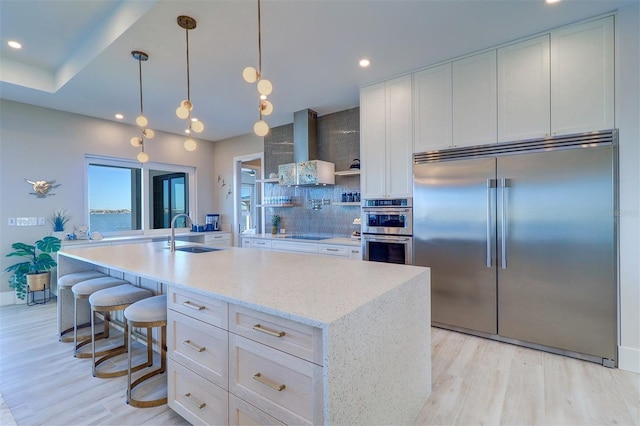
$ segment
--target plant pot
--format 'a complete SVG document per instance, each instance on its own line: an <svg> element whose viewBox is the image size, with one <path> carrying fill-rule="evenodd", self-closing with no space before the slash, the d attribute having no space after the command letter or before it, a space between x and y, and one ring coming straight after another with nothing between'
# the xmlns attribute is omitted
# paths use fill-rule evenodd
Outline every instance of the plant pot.
<svg viewBox="0 0 640 426"><path fill-rule="evenodd" d="M276 235L278 231L277 226L272 226L271 233L274 235Z"/></svg>
<svg viewBox="0 0 640 426"><path fill-rule="evenodd" d="M45 289L50 286L50 271L43 271L45 272L31 273L26 274L27 279L27 283L29 287L29 291L40 291Z"/></svg>

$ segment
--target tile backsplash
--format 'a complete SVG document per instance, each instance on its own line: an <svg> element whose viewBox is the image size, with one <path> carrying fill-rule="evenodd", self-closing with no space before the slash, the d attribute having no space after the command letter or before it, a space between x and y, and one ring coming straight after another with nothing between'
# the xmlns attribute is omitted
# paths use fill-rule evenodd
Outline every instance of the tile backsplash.
<svg viewBox="0 0 640 426"><path fill-rule="evenodd" d="M359 230L361 226L352 224L354 219L360 217L360 208L356 206L336 206L332 202L340 202L342 193L353 193L360 192L360 175L336 177L334 186L318 187L288 187L275 184L265 184L264 197L292 197L293 207L271 207L266 209L266 231L270 231L272 215L276 214L281 217L280 228L284 228L289 233L340 236L348 236L354 231ZM334 163L337 171L348 170L354 159L359 158L359 142L360 138L359 121L359 107L318 117L318 159ZM273 128L265 138L265 176L278 171L278 164L293 163L293 123ZM310 200L326 200L319 210L312 209L314 203Z"/></svg>

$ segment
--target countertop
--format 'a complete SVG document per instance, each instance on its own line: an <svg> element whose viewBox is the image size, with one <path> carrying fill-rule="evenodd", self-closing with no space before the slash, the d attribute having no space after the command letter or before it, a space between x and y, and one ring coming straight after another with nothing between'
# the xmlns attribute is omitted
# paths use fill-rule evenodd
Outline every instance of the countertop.
<svg viewBox="0 0 640 426"><path fill-rule="evenodd" d="M277 240L290 241L302 243L328 244L333 245L361 246L361 240L348 237L327 237L324 239L318 240L296 239L290 237L297 234L268 234L243 234L239 236L242 238L251 238L262 239Z"/></svg>
<svg viewBox="0 0 640 426"><path fill-rule="evenodd" d="M291 319L314 326L323 327L409 281L422 280L425 286L429 287L429 268L373 262L355 262L345 259L230 247L206 253L169 252L165 241L122 246L64 247L58 254L108 268L112 268L166 284L180 286L205 294L213 294L223 300ZM177 245L199 245L177 241Z"/></svg>
<svg viewBox="0 0 640 426"><path fill-rule="evenodd" d="M171 234L170 230L166 230L166 232L159 232L148 234L122 235L121 236L105 237L101 239L62 240L62 245L67 246L106 243L125 243L148 242L155 240L166 240ZM229 234L229 231L216 231L194 232L186 230L177 231L175 232L176 239L181 238L181 239L200 236L201 235L224 234Z"/></svg>

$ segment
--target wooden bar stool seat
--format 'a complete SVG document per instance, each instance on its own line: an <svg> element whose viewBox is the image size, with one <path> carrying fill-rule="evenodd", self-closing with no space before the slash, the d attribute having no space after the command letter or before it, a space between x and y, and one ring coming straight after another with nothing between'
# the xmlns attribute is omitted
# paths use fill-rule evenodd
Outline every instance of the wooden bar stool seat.
<svg viewBox="0 0 640 426"><path fill-rule="evenodd" d="M96 341L98 340L95 336L95 319L96 313L102 313L105 318L110 316L112 312L125 310L130 305L138 301L152 296L151 291L127 283L122 285L107 288L94 292L89 298L89 302L91 306L92 363L92 372L94 377L105 378L122 376L127 374L128 369L117 370L108 372L102 371L98 371L97 367L101 364L110 359L121 354L128 352L128 324L125 316L123 320L124 326L123 344L119 346L101 351L100 353L96 352ZM136 371L146 366L146 362L133 368L132 371ZM105 322L105 327L108 327L108 322Z"/></svg>
<svg viewBox="0 0 640 426"><path fill-rule="evenodd" d="M71 288L80 282L95 278L104 277L108 275L96 270L87 270L68 274L58 277L57 282L57 294L58 298L57 305L58 327L59 335L58 337L60 342L73 342L73 336L69 334L75 330L73 326L65 328L70 322L69 317L72 312L73 295ZM90 326L90 321L78 327Z"/></svg>
<svg viewBox="0 0 640 426"><path fill-rule="evenodd" d="M145 381L166 371L166 336L167 314L167 299L166 295L160 295L141 300L134 303L125 309L124 314L129 326L128 333L128 342L129 346L128 363L127 403L135 407L142 408L159 406L167 403L167 396L151 400L141 400L133 397L133 389ZM131 343L132 331L133 327L147 328L146 338L147 354L147 367L152 367L153 363L153 327L160 327L160 366L157 368L139 377L132 384L132 354Z"/></svg>
<svg viewBox="0 0 640 426"><path fill-rule="evenodd" d="M78 324L78 313L79 309L78 304L80 300L89 299L91 295L98 291L108 288L125 284L130 284L129 282L121 279L105 275L101 277L86 280L79 282L71 287L74 297L74 334L73 338L74 346L74 356L78 358L89 358L93 355L88 352L81 352L80 349L93 341L91 336L78 339L78 329L82 326ZM108 315L104 315L104 326L103 331L96 336L97 339L109 337L109 323L110 319ZM94 333L94 329L92 326L92 333Z"/></svg>

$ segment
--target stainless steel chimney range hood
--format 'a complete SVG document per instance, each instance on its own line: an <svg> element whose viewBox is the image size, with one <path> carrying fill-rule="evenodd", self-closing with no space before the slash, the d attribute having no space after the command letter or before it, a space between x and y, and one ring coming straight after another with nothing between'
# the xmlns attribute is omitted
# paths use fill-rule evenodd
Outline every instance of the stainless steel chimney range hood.
<svg viewBox="0 0 640 426"><path fill-rule="evenodd" d="M305 109L294 113L294 163L284 164L278 166L278 179L280 185L295 186L306 186L329 185L335 184L335 165L332 163L315 159L310 161L310 158L317 158L318 154L317 121L317 113L309 109Z"/></svg>

